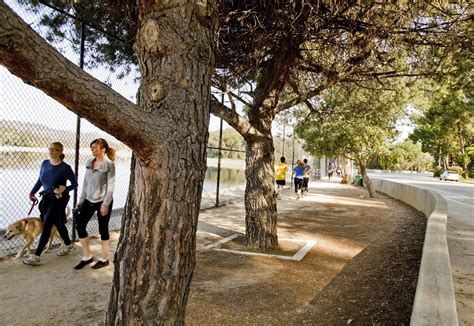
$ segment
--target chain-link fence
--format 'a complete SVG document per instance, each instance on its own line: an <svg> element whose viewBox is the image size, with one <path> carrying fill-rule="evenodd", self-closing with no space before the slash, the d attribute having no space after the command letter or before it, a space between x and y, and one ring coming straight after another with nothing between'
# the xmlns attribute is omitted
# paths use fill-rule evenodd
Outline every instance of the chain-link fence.
<svg viewBox="0 0 474 326"><path fill-rule="evenodd" d="M130 170L131 150L116 139L68 110L63 106L34 87L29 86L0 66L0 106L2 115L0 117L0 167L2 176L0 182L0 256L15 254L24 243L23 239L16 237L7 241L3 236L8 225L27 216L31 206L28 195L39 176L39 171L42 161L49 158L48 147L51 142L61 141L65 148L65 162L71 165L78 178L79 187L69 200L69 209L73 208L82 189L86 161L91 158L90 143L97 138L105 138L113 148L117 150L116 163L116 185L114 195L114 207L109 229L116 230L120 228L122 214L128 193ZM5 0L6 4L15 10L29 25L68 59L131 101L135 101L140 76L137 68L130 65L109 69L104 66L93 64L96 55L88 42L88 37L96 40L103 37L103 32L88 25L85 33L81 33L79 42L76 35L70 35L70 31L65 30L62 37L48 37L48 30L41 22L44 16L53 17L60 15L61 19L70 20L69 26L80 24L72 15L39 1L34 9L21 5L15 0ZM229 200L243 200L245 181L245 143L242 137L234 130L230 128L222 130L222 123L219 131L210 132L208 151L208 167L203 189L201 205L202 209L217 206ZM275 137L275 155L291 155L294 159L302 157L303 151L300 144L283 133L283 138ZM98 226L95 219L88 224L89 235L98 235ZM71 218L67 224L73 239L75 238ZM35 217L39 216L38 208L34 207L30 216ZM289 172L288 181L292 178Z"/></svg>
<svg viewBox="0 0 474 326"><path fill-rule="evenodd" d="M86 161L91 158L90 143L97 138L105 138L116 151L116 185L114 195L114 207L110 224L110 230L119 229L123 210L128 192L130 169L131 150L119 141L68 110L36 88L29 86L0 66L0 105L2 112L0 123L1 134L0 143L0 166L2 173L0 184L0 256L15 254L25 242L19 236L9 240L2 238L8 225L26 217L31 207L28 195L39 176L39 171L42 161L49 158L48 149L50 143L58 141L64 145L65 162L71 165L77 176L79 185L76 193L72 193L68 208L72 209L81 190ZM204 185L201 208L216 206L224 201L243 197L243 189L245 181L244 143L240 136L222 137L220 143L215 143L221 133L217 132L210 132L210 142L208 168ZM62 40L55 39L52 45L72 62L78 65L90 74L108 85L128 99L134 102L138 87L139 74L137 68L128 66L111 71L101 66L87 64L94 53L88 50L87 36L92 32L97 34L90 37L99 38L101 32L89 27L83 42L83 50L77 51L78 46L65 35ZM7 0L6 3L11 7L37 32L49 41L46 28L40 23L43 15L64 15L64 19L75 19L51 7L41 5L34 10L17 4L16 0ZM88 225L88 231L90 235L98 234L98 224L93 219ZM29 216L34 217L40 216L36 205ZM68 228L73 237L72 219L68 220Z"/></svg>
<svg viewBox="0 0 474 326"><path fill-rule="evenodd" d="M1 135L1 144L0 165L2 172L0 198L0 235L4 232L8 225L27 216L31 206L28 195L39 176L40 163L48 157L48 148L50 143L58 141L64 145L65 162L71 165L78 179L79 187L74 194L70 194L69 208L72 209L81 190L86 161L91 158L90 143L97 138L104 138L117 150L116 161L116 191L114 195L114 208L110 224L112 230L120 228L120 221L128 190L130 167L131 150L112 136L102 131L85 120L81 119L58 103L34 87L30 87L1 67L0 71L2 116L0 121ZM136 82L137 74L133 72L123 79L117 77L124 73L124 69L108 70L103 67L92 67L85 65L83 69L96 78L102 81L127 98L133 99L138 87ZM52 14L54 10L44 6L35 10L19 5L14 1L6 1L36 32L46 38L46 29L39 23L43 16ZM83 52L78 53L73 50L75 46L66 36L61 41L56 40L52 45L70 60L79 65L90 60L92 54L87 52L87 38ZM2 238L0 242L0 256L15 253L23 243L22 238L16 237L8 241ZM90 234L98 234L98 224L93 220L88 226ZM38 208L34 207L29 216L38 218L39 214ZM69 218L68 227L73 235L72 220Z"/></svg>

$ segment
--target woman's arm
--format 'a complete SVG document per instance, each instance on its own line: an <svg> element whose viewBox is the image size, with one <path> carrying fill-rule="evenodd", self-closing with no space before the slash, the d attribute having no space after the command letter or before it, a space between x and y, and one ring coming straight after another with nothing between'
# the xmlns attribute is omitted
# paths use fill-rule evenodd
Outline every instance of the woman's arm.
<svg viewBox="0 0 474 326"><path fill-rule="evenodd" d="M81 193L79 199L77 203L77 206L81 207L86 198L86 190L88 186L89 179L88 175L89 169L86 168L85 174L84 176L82 188Z"/></svg>
<svg viewBox="0 0 474 326"><path fill-rule="evenodd" d="M109 166L109 169L107 173L106 194L104 198L103 204L108 206L112 202L114 189L115 185L115 166L112 162Z"/></svg>
<svg viewBox="0 0 474 326"><path fill-rule="evenodd" d="M66 187L66 191L70 191L75 189L78 185L77 179L75 175L70 166L69 165L66 172L67 174L67 180L71 181L70 182L70 185Z"/></svg>

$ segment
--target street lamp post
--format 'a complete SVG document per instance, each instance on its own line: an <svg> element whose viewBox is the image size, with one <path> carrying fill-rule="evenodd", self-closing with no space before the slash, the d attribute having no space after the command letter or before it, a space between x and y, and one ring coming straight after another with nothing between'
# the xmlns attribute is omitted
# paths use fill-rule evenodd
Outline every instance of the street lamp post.
<svg viewBox="0 0 474 326"><path fill-rule="evenodd" d="M289 135L289 137L293 137L292 140L292 162L291 164L292 168L291 173L292 171L292 176L290 182L290 187L293 187L293 176L294 162L295 146L295 135L293 134L294 135Z"/></svg>
<svg viewBox="0 0 474 326"><path fill-rule="evenodd" d="M284 122L283 126L283 130L282 145L282 155L280 156L284 157L285 155L285 129L286 125Z"/></svg>

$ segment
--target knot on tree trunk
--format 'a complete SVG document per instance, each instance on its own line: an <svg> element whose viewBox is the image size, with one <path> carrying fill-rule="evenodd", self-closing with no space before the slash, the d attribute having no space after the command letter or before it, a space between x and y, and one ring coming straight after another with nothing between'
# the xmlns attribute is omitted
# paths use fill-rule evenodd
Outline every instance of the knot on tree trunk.
<svg viewBox="0 0 474 326"><path fill-rule="evenodd" d="M141 31L140 36L145 48L150 54L155 55L162 56L168 51L164 43L160 42L160 28L157 22L153 19L149 19L145 22Z"/></svg>
<svg viewBox="0 0 474 326"><path fill-rule="evenodd" d="M156 81L149 83L146 88L147 93L147 97L152 101L154 102L158 102L162 100L166 97L167 93L167 90L164 85L161 84Z"/></svg>

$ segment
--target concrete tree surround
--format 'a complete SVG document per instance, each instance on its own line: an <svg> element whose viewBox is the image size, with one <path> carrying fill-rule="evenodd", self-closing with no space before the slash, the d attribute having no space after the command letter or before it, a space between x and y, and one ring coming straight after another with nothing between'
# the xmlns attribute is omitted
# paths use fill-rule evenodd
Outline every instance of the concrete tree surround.
<svg viewBox="0 0 474 326"><path fill-rule="evenodd" d="M446 202L437 192L383 179L372 178L376 190L402 201L427 215L427 225L419 274L411 320L411 325L458 325L455 296L446 235L448 210Z"/></svg>

